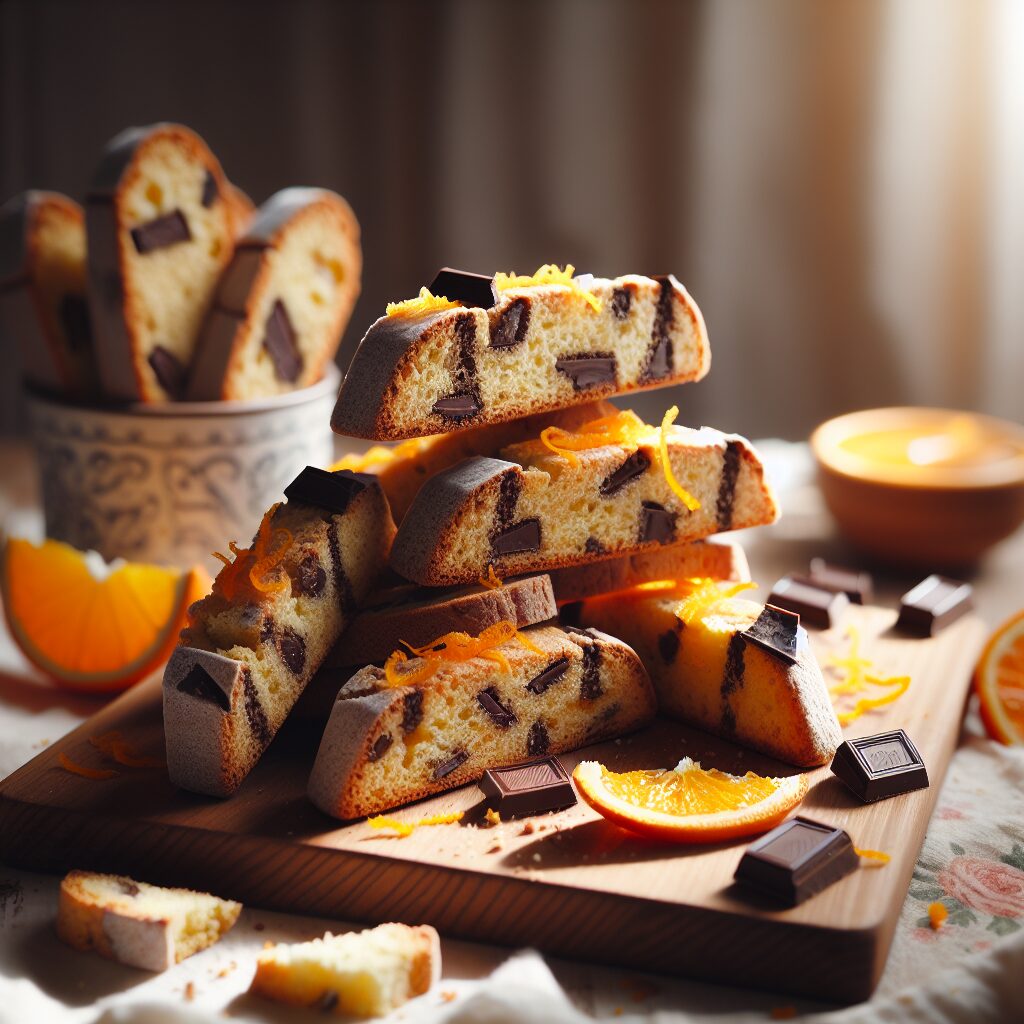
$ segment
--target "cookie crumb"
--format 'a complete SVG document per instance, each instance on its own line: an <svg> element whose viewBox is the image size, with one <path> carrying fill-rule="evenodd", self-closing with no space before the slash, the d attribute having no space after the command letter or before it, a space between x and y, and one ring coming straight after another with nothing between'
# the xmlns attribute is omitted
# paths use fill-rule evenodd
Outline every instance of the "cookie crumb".
<svg viewBox="0 0 1024 1024"><path fill-rule="evenodd" d="M190 1002L194 1000L196 992L193 980L186 983L184 990L184 1000Z"/></svg>
<svg viewBox="0 0 1024 1024"><path fill-rule="evenodd" d="M491 808L488 808L485 814L486 827L493 827L501 823L501 817L499 812Z"/></svg>
<svg viewBox="0 0 1024 1024"><path fill-rule="evenodd" d="M536 827L532 821L526 821L519 833L521 835L528 835L532 834L536 831Z"/></svg>
<svg viewBox="0 0 1024 1024"><path fill-rule="evenodd" d="M256 922L253 926L254 931L261 932L265 930L265 924L262 922Z"/></svg>
<svg viewBox="0 0 1024 1024"><path fill-rule="evenodd" d="M501 852L504 848L500 842L495 842L486 852L490 854Z"/></svg>
<svg viewBox="0 0 1024 1024"><path fill-rule="evenodd" d="M457 998L457 992L450 990L442 990L439 994L440 998L443 1003L451 1003Z"/></svg>

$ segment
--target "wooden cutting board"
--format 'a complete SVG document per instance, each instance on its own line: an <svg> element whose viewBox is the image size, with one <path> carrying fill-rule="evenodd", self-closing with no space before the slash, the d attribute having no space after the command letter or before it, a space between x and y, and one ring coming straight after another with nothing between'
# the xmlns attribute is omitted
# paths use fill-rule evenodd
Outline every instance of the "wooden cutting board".
<svg viewBox="0 0 1024 1024"><path fill-rule="evenodd" d="M60 871L76 867L124 872L148 881L199 888L266 908L372 922L431 923L448 936L540 949L551 954L838 1001L866 999L880 976L931 812L957 739L969 680L986 630L979 620L967 617L932 639L910 639L893 633L894 611L853 606L838 629L811 635L820 660L847 647L841 629L855 623L879 675L911 674L911 689L893 705L867 713L845 730L848 738L903 726L929 767L931 788L869 805L861 805L826 768L815 770L800 814L846 828L857 847L886 851L893 860L884 867L865 867L795 909L781 910L742 891L731 882L745 842L692 849L646 841L607 823L585 804L533 820L529 834L521 821L476 828L486 808L475 784L394 812L401 821L457 810L466 811L462 824L421 828L404 840L372 830L364 821L342 827L308 803L303 793L319 736L300 724L286 727L236 795L225 802L177 791L160 768L128 769L105 782L86 779L60 768L58 754L98 769L113 764L91 746L88 737L119 729L136 750L159 756L163 750L159 679L131 690L0 784L0 859L30 869ZM672 766L685 754L722 770L780 775L795 770L675 722L659 721L645 731L560 758L567 770L589 757L618 770Z"/></svg>

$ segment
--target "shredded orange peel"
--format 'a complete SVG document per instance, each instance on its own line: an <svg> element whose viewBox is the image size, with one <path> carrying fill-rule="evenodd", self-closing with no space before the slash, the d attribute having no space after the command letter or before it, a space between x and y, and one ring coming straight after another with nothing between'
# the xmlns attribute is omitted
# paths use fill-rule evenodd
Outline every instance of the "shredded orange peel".
<svg viewBox="0 0 1024 1024"><path fill-rule="evenodd" d="M697 511L701 507L700 502L681 486L675 477L671 467L668 451L668 432L679 413L678 406L672 406L664 414L659 431L659 451L663 473L670 488L683 502L689 511Z"/></svg>
<svg viewBox="0 0 1024 1024"><path fill-rule="evenodd" d="M431 826L456 823L462 820L464 812L460 811L444 814L440 814L422 818L413 823L403 822L393 818L379 815L367 819L368 826L377 830L390 829L397 833L397 838L404 838L412 834L415 829L419 827Z"/></svg>
<svg viewBox="0 0 1024 1024"><path fill-rule="evenodd" d="M107 780L119 774L115 769L98 769L90 768L72 760L63 751L58 753L58 759L61 767L68 772L93 780Z"/></svg>
<svg viewBox="0 0 1024 1024"><path fill-rule="evenodd" d="M459 307L461 303L449 299L443 296L434 296L425 285L416 297L398 302L387 303L385 316L396 316L415 317Z"/></svg>
<svg viewBox="0 0 1024 1024"><path fill-rule="evenodd" d="M860 634L856 627L851 625L847 629L846 634L850 642L849 654L842 656L831 656L827 662L828 666L846 671L846 675L837 683L829 687L829 692L834 701L839 698L864 692L870 686L891 688L888 693L878 697L866 697L859 699L851 710L836 714L840 724L845 725L855 720L868 711L894 702L907 691L911 682L911 676L880 677L866 672L874 664L860 653Z"/></svg>
<svg viewBox="0 0 1024 1024"><path fill-rule="evenodd" d="M163 767L166 762L162 759L138 754L124 738L120 731L113 730L89 738L90 744L96 749L119 764L129 767L138 768L148 768Z"/></svg>
<svg viewBox="0 0 1024 1024"><path fill-rule="evenodd" d="M479 578L479 584L484 587L491 590L501 589L504 585L503 581L496 573L494 569L493 564L489 564L487 574Z"/></svg>
<svg viewBox="0 0 1024 1024"><path fill-rule="evenodd" d="M378 445L371 446L365 453L359 455L353 454L346 455L329 467L329 471L348 470L354 472L368 472L386 467L397 461L416 456L430 444L431 438L417 438L405 441L393 447Z"/></svg>
<svg viewBox="0 0 1024 1024"><path fill-rule="evenodd" d="M402 668L411 658L401 650L394 651L385 662L385 678L389 687L414 685L432 676L442 662L459 663L478 657L495 662L505 674L511 670L505 655L495 648L515 639L525 648L535 653L541 653L537 647L523 634L518 631L514 622L507 620L502 620L485 629L476 638L464 632L450 632L420 648L401 641L413 656L421 660L421 664L412 668Z"/></svg>
<svg viewBox="0 0 1024 1024"><path fill-rule="evenodd" d="M274 505L263 517L252 548L241 548L232 540L228 546L234 556L233 560L219 552L212 554L225 564L214 582L213 591L230 601L235 600L241 591L246 590L258 601L266 595L280 593L289 588L291 584L288 573L276 571L294 541L292 533L285 528L271 529L272 518L279 505Z"/></svg>
<svg viewBox="0 0 1024 1024"><path fill-rule="evenodd" d="M875 862L873 866L880 867L887 865L891 860L891 856L885 852L868 849L862 849L854 847L854 851L858 857Z"/></svg>
<svg viewBox="0 0 1024 1024"><path fill-rule="evenodd" d="M752 581L737 582L722 589L718 581L708 578L693 578L682 582L676 586L686 585L690 591L683 595L681 603L675 610L676 618L685 625L701 620L711 613L719 603L750 589L756 589L757 584Z"/></svg>
<svg viewBox="0 0 1024 1024"><path fill-rule="evenodd" d="M510 289L549 285L561 285L569 288L572 293L580 298L595 312L599 312L603 305L599 298L580 284L575 278L575 266L567 263L564 269L554 264L542 265L533 275L521 275L513 273L498 273L494 275L494 286L497 291L505 291Z"/></svg>

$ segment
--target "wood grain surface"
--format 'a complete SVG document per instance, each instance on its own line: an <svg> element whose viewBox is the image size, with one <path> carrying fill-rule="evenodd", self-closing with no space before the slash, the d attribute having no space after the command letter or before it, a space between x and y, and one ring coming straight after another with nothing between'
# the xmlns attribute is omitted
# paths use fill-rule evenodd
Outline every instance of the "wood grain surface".
<svg viewBox="0 0 1024 1024"><path fill-rule="evenodd" d="M584 804L532 820L532 833L518 820L481 828L485 805L474 784L399 810L392 816L404 821L455 810L467 812L461 824L422 828L404 840L372 829L364 822L340 826L305 800L305 785L320 736L307 723L288 724L239 791L226 802L189 794L171 787L163 768L122 769L106 782L83 778L60 768L59 753L91 768L117 767L89 744L89 737L117 728L139 753L162 755L159 679L129 691L0 784L0 859L29 869L59 871L77 867L126 872L146 881L195 887L262 907L373 922L431 923L447 935L512 946L529 945L552 954L833 1000L866 999L881 973L920 845L959 731L969 678L986 630L978 618L965 618L932 639L910 639L894 633L895 611L853 606L839 628L810 637L821 662L845 649L844 627L855 623L879 675L911 674L911 689L893 705L867 713L844 730L848 738L903 726L918 747L929 769L931 788L863 806L824 768L811 772L811 788L798 813L847 829L857 847L886 851L893 859L884 867L866 866L798 908L782 910L737 888L731 881L745 842L690 849L643 840L606 822ZM569 771L581 759L596 758L616 770L673 766L685 754L722 770L783 775L796 770L675 722L660 720L643 732L559 758Z"/></svg>

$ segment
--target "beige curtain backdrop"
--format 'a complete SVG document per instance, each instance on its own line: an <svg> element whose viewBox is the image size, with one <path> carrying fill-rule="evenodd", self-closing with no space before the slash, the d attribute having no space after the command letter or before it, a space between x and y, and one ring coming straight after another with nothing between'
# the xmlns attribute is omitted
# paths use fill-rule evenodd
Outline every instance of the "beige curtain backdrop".
<svg viewBox="0 0 1024 1024"><path fill-rule="evenodd" d="M206 136L230 175L258 201L287 184L322 184L346 194L362 220L366 261L364 291L341 350L342 365L387 300L415 293L443 263L478 270L526 270L553 260L601 274L673 271L704 309L712 340L713 370L706 382L636 402L650 416L678 400L685 419L761 436L803 437L818 420L847 409L897 401L967 407L1021 419L1024 376L1024 198L1024 4L941 0L721 0L691 3L650 0L367 2L5 2L0 7L0 197L34 185L83 194L101 145L122 126L164 118L186 121ZM5 339L0 374L0 428L21 429L14 345Z"/></svg>

